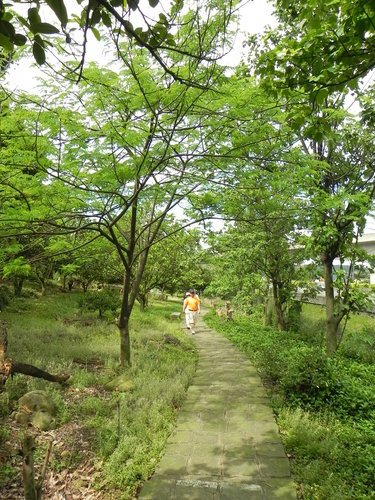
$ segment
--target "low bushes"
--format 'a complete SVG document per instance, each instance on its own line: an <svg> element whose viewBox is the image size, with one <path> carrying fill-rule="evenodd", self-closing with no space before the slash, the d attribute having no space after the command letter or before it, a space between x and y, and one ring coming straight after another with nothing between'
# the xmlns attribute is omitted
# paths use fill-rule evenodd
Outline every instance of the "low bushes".
<svg viewBox="0 0 375 500"><path fill-rule="evenodd" d="M291 459L292 468L295 477L299 482L299 497L304 499L335 500L351 499L355 500L373 498L372 494L373 472L375 468L375 444L373 432L359 424L339 420L329 413L320 413L306 412L299 408L281 407L278 413L278 423L282 431L283 442Z"/></svg>

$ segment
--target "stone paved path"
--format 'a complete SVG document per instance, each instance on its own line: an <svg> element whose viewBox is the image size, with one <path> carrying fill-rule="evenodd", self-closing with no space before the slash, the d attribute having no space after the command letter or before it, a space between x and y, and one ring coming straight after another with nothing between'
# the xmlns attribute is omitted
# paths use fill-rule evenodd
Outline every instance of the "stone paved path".
<svg viewBox="0 0 375 500"><path fill-rule="evenodd" d="M139 496L142 500L210 500L296 499L296 490L290 476L289 464L280 439L277 426L264 389L257 373L250 361L227 340L200 322L194 337L199 353L199 360L196 375L187 393L187 398L179 415L176 428L168 441L165 455L161 460L154 475L144 486Z"/></svg>

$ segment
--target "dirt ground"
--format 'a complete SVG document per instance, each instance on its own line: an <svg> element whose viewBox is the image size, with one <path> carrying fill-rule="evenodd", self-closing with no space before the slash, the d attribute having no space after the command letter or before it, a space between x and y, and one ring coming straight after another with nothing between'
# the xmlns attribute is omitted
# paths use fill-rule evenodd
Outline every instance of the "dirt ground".
<svg viewBox="0 0 375 500"><path fill-rule="evenodd" d="M0 452L0 467L4 469L9 468L16 471L15 479L11 480L2 487L0 491L1 500L13 500L24 499L24 488L22 478L22 437L25 432L33 436L36 444L34 453L35 479L37 483L40 479L48 446L52 443L51 450L42 487L42 498L50 500L90 500L120 498L115 492L98 490L98 478L100 477L102 464L97 459L91 449L91 442L93 437L80 423L78 418L49 431L41 431L29 425L26 429L14 421L13 417L9 416L1 424L9 429L10 433ZM72 388L66 391L65 404L72 404L89 395L97 395L98 391L94 388L88 388L78 391Z"/></svg>

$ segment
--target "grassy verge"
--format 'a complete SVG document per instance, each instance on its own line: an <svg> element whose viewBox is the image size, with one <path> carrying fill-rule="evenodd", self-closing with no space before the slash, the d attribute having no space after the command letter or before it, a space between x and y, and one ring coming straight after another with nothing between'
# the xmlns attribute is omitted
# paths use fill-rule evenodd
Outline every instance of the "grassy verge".
<svg viewBox="0 0 375 500"><path fill-rule="evenodd" d="M211 326L220 331L249 356L258 368L263 379L269 388L286 450L291 459L292 472L299 487L299 498L307 500L317 499L321 500L364 499L374 498L373 481L375 466L375 396L375 381L374 352L367 347L375 344L375 327L373 318L357 317L349 323L345 338L339 352L335 358L327 358L322 349L323 326L321 309L308 306L304 309L299 332L279 332L263 326L259 317L237 317L230 324L211 314L206 316L206 320Z"/></svg>
<svg viewBox="0 0 375 500"><path fill-rule="evenodd" d="M49 489L64 479L71 494L84 491L88 498L94 489L99 490L99 498L131 499L141 485L152 473L163 452L166 440L174 426L177 412L185 397L186 390L195 372L196 354L192 343L182 332L179 322L170 322L170 312L180 309L180 304L154 303L143 315L136 310L131 323L133 364L126 374L133 389L126 392L109 392L105 385L118 376L119 338L116 326L86 313L82 315L77 308L78 294L61 294L34 299L21 299L13 302L1 316L8 323L9 355L18 361L33 364L52 373L66 372L72 374L68 386L64 387L41 380L18 375L7 382L7 390L1 401L2 424L0 435L5 451L1 457L3 464L0 480L0 490L10 498L14 491L9 489L11 484L20 486L20 458L15 455L20 432L9 416L19 397L30 390L41 389L52 395L57 407L56 430L38 434L37 466L42 460L48 436L54 443L45 490L47 497L54 492Z"/></svg>

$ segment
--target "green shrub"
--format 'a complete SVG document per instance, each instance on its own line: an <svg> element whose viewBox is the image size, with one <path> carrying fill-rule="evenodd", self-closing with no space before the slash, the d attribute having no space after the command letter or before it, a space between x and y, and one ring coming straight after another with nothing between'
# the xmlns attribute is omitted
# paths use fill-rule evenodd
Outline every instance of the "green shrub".
<svg viewBox="0 0 375 500"><path fill-rule="evenodd" d="M332 395L337 389L337 377L335 371L335 364L321 349L304 345L298 345L289 348L283 352L284 364L283 371L279 383L286 399L292 402L297 402L307 407L319 406L326 403Z"/></svg>
<svg viewBox="0 0 375 500"><path fill-rule="evenodd" d="M120 306L121 302L121 298L119 292L108 288L104 288L104 289L96 291L91 291L86 293L80 298L79 303L80 308L91 311L99 311L99 316L101 319L106 311L109 311L115 313Z"/></svg>
<svg viewBox="0 0 375 500"><path fill-rule="evenodd" d="M292 457L291 463L293 476L300 484L303 500L328 499L340 500L348 498L357 499L371 498L373 475L375 464L374 430L366 429L348 424L343 424L328 415L308 413L300 409L285 408L279 411L278 419L287 453Z"/></svg>
<svg viewBox="0 0 375 500"><path fill-rule="evenodd" d="M375 399L374 387L375 385L375 370L374 366L366 366L359 363L340 360L336 360L335 364L336 384L335 391L328 402L331 412L343 419L349 418L356 421L367 420L371 421L374 417Z"/></svg>
<svg viewBox="0 0 375 500"><path fill-rule="evenodd" d="M350 331L345 333L340 349L340 353L342 356L366 363L375 363L375 326L365 324L360 330Z"/></svg>
<svg viewBox="0 0 375 500"><path fill-rule="evenodd" d="M301 323L302 304L300 301L294 300L288 309L287 314L287 320L288 330L292 330L296 332L300 331Z"/></svg>

